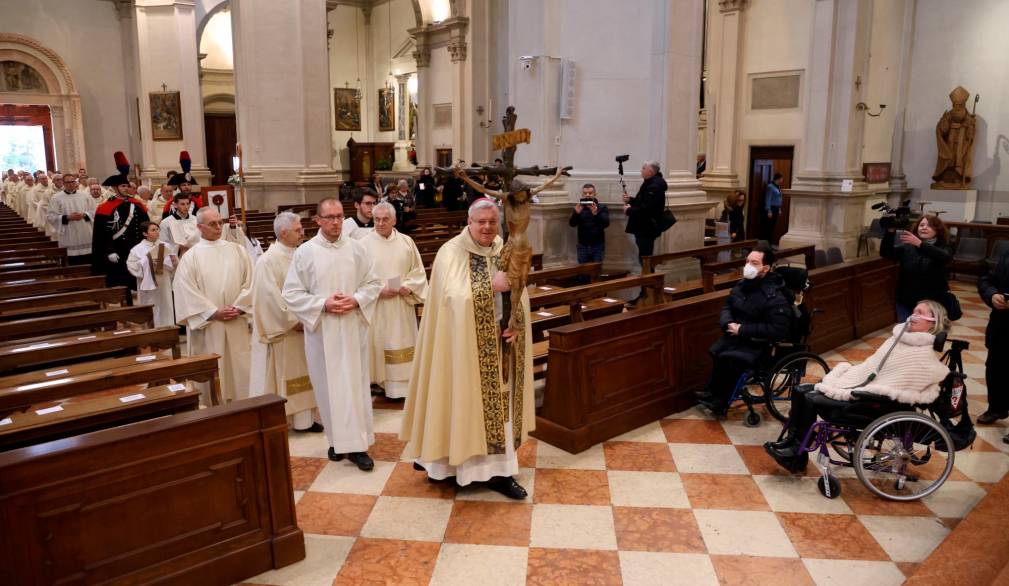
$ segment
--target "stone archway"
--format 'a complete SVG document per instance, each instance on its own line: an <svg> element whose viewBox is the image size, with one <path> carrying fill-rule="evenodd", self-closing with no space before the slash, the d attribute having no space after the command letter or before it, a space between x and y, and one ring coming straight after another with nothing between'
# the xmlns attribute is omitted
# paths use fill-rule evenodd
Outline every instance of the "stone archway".
<svg viewBox="0 0 1009 586"><path fill-rule="evenodd" d="M37 40L27 36L11 33L0 32L0 61L12 61L22 63L34 69L42 78L46 86L44 92L0 91L0 103L48 105L51 111L55 153L59 169L75 169L86 166L85 148L80 96L75 82L69 68L60 56Z"/></svg>

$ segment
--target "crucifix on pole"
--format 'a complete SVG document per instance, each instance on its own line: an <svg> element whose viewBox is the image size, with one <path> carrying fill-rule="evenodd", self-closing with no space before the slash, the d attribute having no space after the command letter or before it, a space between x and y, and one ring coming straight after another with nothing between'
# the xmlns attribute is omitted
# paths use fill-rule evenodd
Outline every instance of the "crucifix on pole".
<svg viewBox="0 0 1009 586"><path fill-rule="evenodd" d="M571 167L556 167L542 168L538 166L519 168L514 166L514 157L518 144L530 143L532 133L527 129L515 129L517 118L514 106L509 106L503 118L504 133L492 137L493 149L502 151L503 165L469 167L464 169L458 166L450 168L436 167L437 174L454 174L476 191L500 201L504 210L507 230L505 245L501 253L502 270L507 274L511 294L503 299L504 308L501 326L506 335L517 331L528 318L523 312L522 295L525 291L531 263L532 251L527 235L533 197L551 185L563 175L567 175ZM472 179L470 174L500 177L503 189L499 191L487 188ZM532 188L516 178L520 175L535 176L551 176L543 185ZM506 345L502 353L505 377L507 382L512 353Z"/></svg>

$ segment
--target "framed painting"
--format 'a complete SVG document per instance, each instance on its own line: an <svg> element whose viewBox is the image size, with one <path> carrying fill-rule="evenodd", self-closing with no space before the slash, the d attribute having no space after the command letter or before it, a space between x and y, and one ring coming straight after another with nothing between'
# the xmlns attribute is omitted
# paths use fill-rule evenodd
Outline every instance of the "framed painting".
<svg viewBox="0 0 1009 586"><path fill-rule="evenodd" d="M876 163L863 163L863 175L867 183L883 183L889 181L891 170L891 163L887 162L880 162Z"/></svg>
<svg viewBox="0 0 1009 586"><path fill-rule="evenodd" d="M356 89L350 88L334 88L335 130L342 131L361 131L361 114L360 103L356 98Z"/></svg>
<svg viewBox="0 0 1009 586"><path fill-rule="evenodd" d="M395 91L387 88L378 89L378 104L379 126L379 131L393 131L396 129L395 118Z"/></svg>
<svg viewBox="0 0 1009 586"><path fill-rule="evenodd" d="M220 185L218 186L207 186L201 188L202 201L208 206L218 211L222 218L226 219L236 212L234 189L232 185Z"/></svg>
<svg viewBox="0 0 1009 586"><path fill-rule="evenodd" d="M170 92L149 92L152 135L153 140L179 140L183 139L180 92L176 91Z"/></svg>

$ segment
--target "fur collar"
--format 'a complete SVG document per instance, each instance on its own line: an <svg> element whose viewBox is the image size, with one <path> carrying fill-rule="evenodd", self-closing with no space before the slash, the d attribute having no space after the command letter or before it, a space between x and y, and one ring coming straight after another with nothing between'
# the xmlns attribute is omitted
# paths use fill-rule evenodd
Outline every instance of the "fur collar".
<svg viewBox="0 0 1009 586"><path fill-rule="evenodd" d="M931 346L934 342L935 336L927 332L912 332L908 331L903 334L900 339L900 343L912 346ZM900 335L900 331L904 328L904 323L900 323L895 325L892 331L894 337Z"/></svg>

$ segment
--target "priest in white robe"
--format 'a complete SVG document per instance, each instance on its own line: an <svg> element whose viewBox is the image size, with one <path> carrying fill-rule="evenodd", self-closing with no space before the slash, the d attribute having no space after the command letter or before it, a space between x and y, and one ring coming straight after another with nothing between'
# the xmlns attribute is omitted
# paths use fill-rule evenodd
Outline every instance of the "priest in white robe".
<svg viewBox="0 0 1009 586"><path fill-rule="evenodd" d="M532 368L532 340L527 293L522 298L524 320L514 329L500 330L502 292L509 291L507 275L499 269L502 242L499 233L499 210L492 199L480 199L470 207L468 227L439 249L434 264L414 359L400 439L408 442L403 457L415 459L415 469L425 470L430 480L439 481L454 477L459 486L485 481L487 487L512 499L525 499L527 493L512 477L519 472L516 450L535 426ZM508 366L502 365L502 345L512 344ZM503 368L508 368L507 383Z"/></svg>
<svg viewBox="0 0 1009 586"><path fill-rule="evenodd" d="M127 259L127 270L136 278L139 304L153 306L154 325L158 327L176 324L173 301L171 275L179 261L172 249L159 239L160 231L157 222L144 222L140 227L145 238L132 248Z"/></svg>
<svg viewBox="0 0 1009 586"><path fill-rule="evenodd" d="M63 190L51 198L47 215L47 222L56 236L59 246L67 249L68 261L71 265L91 265L91 256L94 214L96 207L90 195L77 190L77 177L72 174L64 174Z"/></svg>
<svg viewBox="0 0 1009 586"><path fill-rule="evenodd" d="M55 233L52 226L48 220L48 210L52 197L63 191L63 176L57 173L52 177L49 191L40 203L36 212L35 224L46 232L46 236L55 237Z"/></svg>
<svg viewBox="0 0 1009 586"><path fill-rule="evenodd" d="M250 396L273 394L286 397L285 412L292 420L293 430L299 432L323 432L323 426L313 421L312 412L316 405L305 356L305 345L303 328L297 317L289 311L282 295L283 286L295 251L305 238L299 215L289 212L281 212L274 220L275 241L255 263L252 288L253 320L252 343L252 363L250 375Z"/></svg>
<svg viewBox="0 0 1009 586"><path fill-rule="evenodd" d="M405 399L412 364L417 333L416 305L423 303L427 288L426 272L418 249L412 239L396 230L396 210L390 203L379 203L373 209L374 231L361 240L374 264L374 272L383 285L370 331L371 351L371 383L382 387L387 398L396 400Z"/></svg>
<svg viewBox="0 0 1009 586"><path fill-rule="evenodd" d="M310 376L329 445L328 457L335 462L345 457L365 472L374 468L374 463L366 451L375 442L369 379L368 329L374 315L375 304L382 287L381 281L373 274L372 263L360 242L342 235L344 208L337 198L327 198L319 202L315 219L319 226L318 234L296 250L283 289L283 299L302 323L305 331L305 350Z"/></svg>
<svg viewBox="0 0 1009 586"><path fill-rule="evenodd" d="M204 208L197 215L197 223L201 238L179 261L173 284L177 322L187 326L187 343L189 356L213 353L220 355L219 370L223 402L247 398L250 363L250 337L247 314L251 311L252 264L244 248L221 238L224 222L216 210ZM202 386L206 405L211 403L207 386Z"/></svg>

